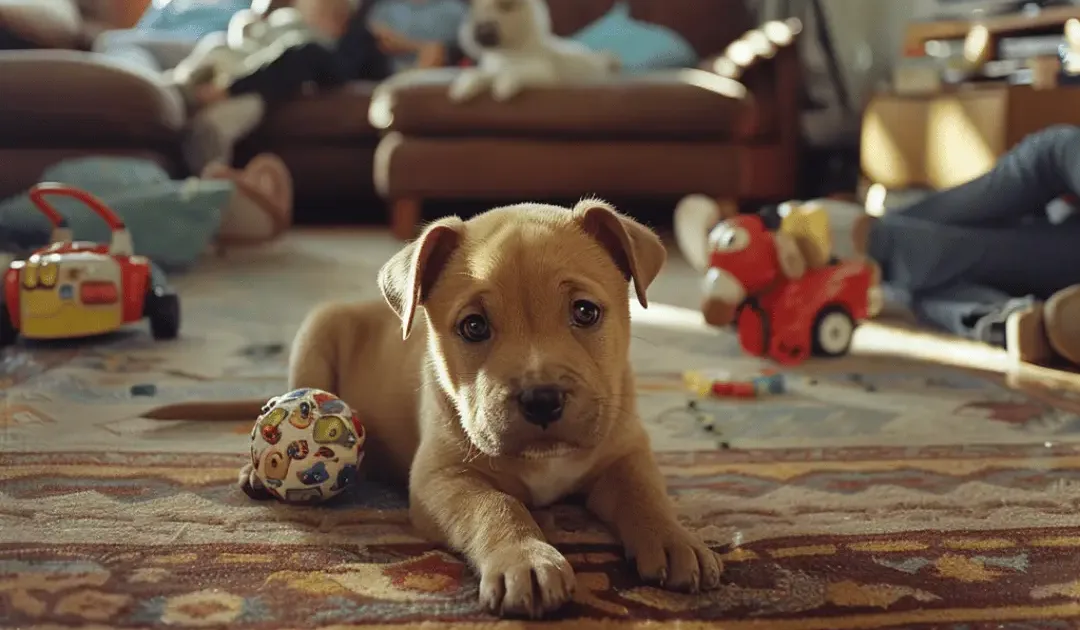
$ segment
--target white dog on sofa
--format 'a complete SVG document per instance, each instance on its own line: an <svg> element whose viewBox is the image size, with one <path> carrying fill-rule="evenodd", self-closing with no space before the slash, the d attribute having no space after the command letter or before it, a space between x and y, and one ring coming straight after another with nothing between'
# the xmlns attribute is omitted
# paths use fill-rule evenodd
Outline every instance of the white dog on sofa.
<svg viewBox="0 0 1080 630"><path fill-rule="evenodd" d="M463 50L478 62L477 67L464 70L452 83L449 94L451 100L458 102L468 101L488 91L496 101L508 101L526 88L592 82L615 74L619 68L619 62L613 55L595 52L580 44L553 35L549 10L544 0L472 0L470 14L461 27L459 39Z"/></svg>

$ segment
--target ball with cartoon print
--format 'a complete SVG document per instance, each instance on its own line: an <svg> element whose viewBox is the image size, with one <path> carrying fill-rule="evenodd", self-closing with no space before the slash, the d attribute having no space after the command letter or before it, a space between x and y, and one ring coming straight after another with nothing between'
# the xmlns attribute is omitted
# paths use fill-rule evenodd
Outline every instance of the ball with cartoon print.
<svg viewBox="0 0 1080 630"><path fill-rule="evenodd" d="M268 493L281 500L292 503L306 503L322 501L338 495L356 480L358 468L364 454L365 434L363 424L353 410L334 394L316 389L299 389L271 399L263 407L251 434L251 460L253 467L253 484L262 486Z"/></svg>

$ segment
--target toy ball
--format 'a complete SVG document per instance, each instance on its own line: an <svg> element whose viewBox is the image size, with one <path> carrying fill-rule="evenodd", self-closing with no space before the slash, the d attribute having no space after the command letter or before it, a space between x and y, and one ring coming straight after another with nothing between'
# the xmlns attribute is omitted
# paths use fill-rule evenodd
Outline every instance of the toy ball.
<svg viewBox="0 0 1080 630"><path fill-rule="evenodd" d="M280 500L292 503L306 503L322 501L338 495L356 480L359 465L364 455L365 430L356 413L343 401L333 394L317 389L298 389L271 399L264 405L251 433L251 458L254 478L272 495Z"/></svg>

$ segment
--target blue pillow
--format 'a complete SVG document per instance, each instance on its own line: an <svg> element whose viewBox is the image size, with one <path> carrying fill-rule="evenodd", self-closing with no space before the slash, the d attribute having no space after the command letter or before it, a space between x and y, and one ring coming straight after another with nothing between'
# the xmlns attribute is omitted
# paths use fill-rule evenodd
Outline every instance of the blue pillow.
<svg viewBox="0 0 1080 630"><path fill-rule="evenodd" d="M630 14L630 7L624 2L617 2L607 14L570 38L596 51L605 51L615 54L621 62L624 73L637 73L663 69L694 67L699 61L699 57L691 45L678 33L668 28L634 19Z"/></svg>
<svg viewBox="0 0 1080 630"><path fill-rule="evenodd" d="M211 2L196 2L192 0L173 0L161 7L157 1L151 3L135 27L138 30L169 34L192 39L198 39L210 33L226 31L231 17L240 10L250 8L251 0L215 0Z"/></svg>

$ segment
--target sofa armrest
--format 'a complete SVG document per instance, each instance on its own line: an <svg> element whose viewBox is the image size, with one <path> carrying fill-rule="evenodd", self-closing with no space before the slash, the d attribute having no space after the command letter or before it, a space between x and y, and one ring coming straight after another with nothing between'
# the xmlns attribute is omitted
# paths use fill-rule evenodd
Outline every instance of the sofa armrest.
<svg viewBox="0 0 1080 630"><path fill-rule="evenodd" d="M17 36L41 48L73 49L82 46L84 39L82 34L83 22L79 8L74 0L7 0L0 3L0 26Z"/></svg>
<svg viewBox="0 0 1080 630"><path fill-rule="evenodd" d="M136 141L146 145L158 142L174 142L186 121L185 105L178 91L165 84L157 74L116 63L103 56L77 51L44 50L0 52L0 122L0 137L9 142L42 142L42 137L55 144L72 145L88 142L109 142L117 146L127 141Z"/></svg>
<svg viewBox="0 0 1080 630"><path fill-rule="evenodd" d="M770 109L776 117L780 143L796 145L801 135L800 123L801 79L802 70L797 48L798 37L802 30L801 22L793 18L785 21L771 21L758 28L752 29L730 44L722 54L706 59L701 67L724 77L742 82L757 101Z"/></svg>

